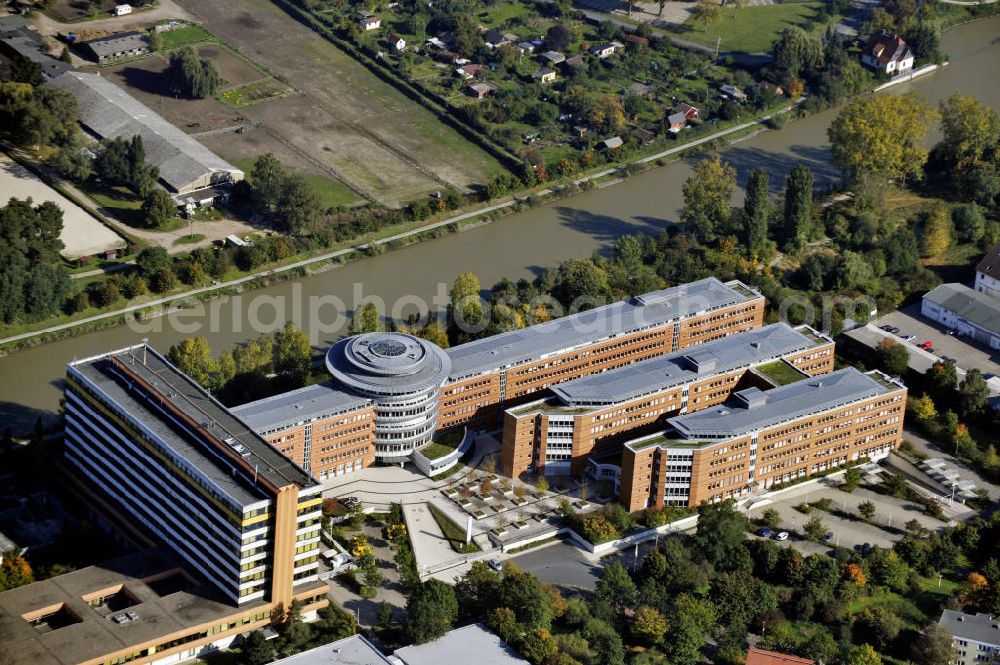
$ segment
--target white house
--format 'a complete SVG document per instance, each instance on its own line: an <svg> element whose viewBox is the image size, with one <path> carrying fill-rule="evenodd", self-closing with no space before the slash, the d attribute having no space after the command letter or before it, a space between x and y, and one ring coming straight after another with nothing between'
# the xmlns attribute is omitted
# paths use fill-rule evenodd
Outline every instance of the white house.
<svg viewBox="0 0 1000 665"><path fill-rule="evenodd" d="M381 19L374 15L367 15L358 20L358 24L364 31L369 31L377 29L381 27Z"/></svg>
<svg viewBox="0 0 1000 665"><path fill-rule="evenodd" d="M946 283L937 287L923 296L921 307L922 315L950 329L974 339L992 349L1000 350L1000 301L959 283Z"/></svg>
<svg viewBox="0 0 1000 665"><path fill-rule="evenodd" d="M952 634L955 651L953 658L950 662L954 665L997 665L1000 661L1000 623L990 615L982 613L974 615L945 609L938 623Z"/></svg>
<svg viewBox="0 0 1000 665"><path fill-rule="evenodd" d="M397 34L391 34L388 39L390 46L397 52L403 52L406 48L406 43L405 39Z"/></svg>
<svg viewBox="0 0 1000 665"><path fill-rule="evenodd" d="M867 39L862 52L862 63L871 68L894 77L912 70L914 62L913 52L899 35L883 30L870 35Z"/></svg>
<svg viewBox="0 0 1000 665"><path fill-rule="evenodd" d="M112 14L115 16L122 16L126 15L131 14L133 9L130 4L120 4L115 6L112 10Z"/></svg>
<svg viewBox="0 0 1000 665"><path fill-rule="evenodd" d="M1000 243L990 249L984 256L977 266L974 286L975 290L994 298L1000 299Z"/></svg>

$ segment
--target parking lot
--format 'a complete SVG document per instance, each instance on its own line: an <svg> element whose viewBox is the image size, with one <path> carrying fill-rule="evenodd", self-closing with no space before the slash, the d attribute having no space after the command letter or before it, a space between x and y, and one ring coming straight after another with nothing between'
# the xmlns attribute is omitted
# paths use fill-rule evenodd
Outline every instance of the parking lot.
<svg viewBox="0 0 1000 665"><path fill-rule="evenodd" d="M805 554L827 552L834 546L856 548L866 543L874 546L889 547L903 536L883 527L903 528L906 522L915 519L930 531L942 528L945 523L924 513L923 508L913 502L879 494L862 486L850 494L837 488L839 481L827 481L802 487L800 491L789 491L772 503L754 508L749 512L750 518L760 518L764 511L772 508L778 511L782 519L779 529L793 532L793 545ZM823 498L829 498L836 509L851 515L858 515L857 505L865 501L870 501L877 507L872 523L843 517L815 508L809 515L794 509L798 504L814 502ZM794 533L802 534L806 523L814 516L819 518L833 535L829 545L807 541L800 537L795 539Z"/></svg>
<svg viewBox="0 0 1000 665"><path fill-rule="evenodd" d="M966 370L976 367L985 374L1000 375L1000 355L970 340L947 335L947 331L944 327L920 315L920 303L915 303L900 310L880 316L874 323L878 326L892 325L900 329L899 335L912 334L916 336L911 343L920 344L926 341L932 342L934 347L932 352L939 357L947 357L955 360L957 366Z"/></svg>

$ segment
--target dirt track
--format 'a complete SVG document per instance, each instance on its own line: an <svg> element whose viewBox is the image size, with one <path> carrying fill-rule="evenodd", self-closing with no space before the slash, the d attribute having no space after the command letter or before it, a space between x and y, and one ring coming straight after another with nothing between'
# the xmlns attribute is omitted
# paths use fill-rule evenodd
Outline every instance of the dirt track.
<svg viewBox="0 0 1000 665"><path fill-rule="evenodd" d="M266 0L216 0L210 3L182 0L181 4L211 31L245 54L281 76L303 94L242 110L248 117L261 122L284 141L287 147L313 162L323 164L351 186L388 205L402 205L416 197L449 186L465 189L470 185L486 182L500 167L494 159L437 120L432 114L407 98L331 44Z"/></svg>

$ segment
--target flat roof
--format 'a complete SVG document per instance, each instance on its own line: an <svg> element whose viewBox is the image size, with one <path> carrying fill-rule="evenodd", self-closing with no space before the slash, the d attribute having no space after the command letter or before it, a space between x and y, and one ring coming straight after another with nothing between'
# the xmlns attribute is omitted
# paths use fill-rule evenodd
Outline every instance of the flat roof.
<svg viewBox="0 0 1000 665"><path fill-rule="evenodd" d="M522 658L503 640L480 624L474 624L452 630L436 640L425 644L407 646L397 650L392 654L406 665L468 665L471 661L478 665L525 665L529 662Z"/></svg>
<svg viewBox="0 0 1000 665"><path fill-rule="evenodd" d="M212 624L232 615L268 606L267 602L255 601L236 608L212 587L186 572L181 561L160 547L130 554L110 561L0 593L0 642L3 646L2 663L14 665L72 665L203 624ZM23 615L60 604L69 610L80 621L43 632L24 619ZM119 611L101 610L92 606L82 597L123 585L137 603ZM169 575L173 571L181 573L186 581L179 590L157 588L155 579ZM119 623L109 618L124 612L135 612L136 620Z"/></svg>
<svg viewBox="0 0 1000 665"><path fill-rule="evenodd" d="M562 401L572 405L588 404L593 405L618 403L688 383L698 379L776 360L795 352L809 350L820 343L785 323L777 323L759 329L738 333L684 350L633 363L613 370L568 381L550 388ZM699 372L695 362L709 369Z"/></svg>
<svg viewBox="0 0 1000 665"><path fill-rule="evenodd" d="M225 495L243 506L274 496L260 479L279 487L295 484L301 488L316 485L309 475L257 434L206 391L148 345L142 344L69 364L70 372L77 371L122 408L132 418L154 433L164 444L206 476ZM154 410L147 398L162 403L180 412L200 425L196 434L168 419L158 410ZM256 473L256 479L231 459L228 449L243 446L243 451L236 451ZM114 366L112 359L120 361L125 368L150 385L150 392Z"/></svg>
<svg viewBox="0 0 1000 665"><path fill-rule="evenodd" d="M231 412L257 432L263 432L274 429L284 429L293 425L359 409L371 404L370 400L350 394L336 387L330 381L308 386L232 408Z"/></svg>
<svg viewBox="0 0 1000 665"><path fill-rule="evenodd" d="M947 609L944 609L938 624L946 629L955 637L995 645L1000 645L1000 621L985 613L978 613L974 615Z"/></svg>
<svg viewBox="0 0 1000 665"><path fill-rule="evenodd" d="M390 661L385 658L380 651L363 636L358 634L272 662L273 665L390 665Z"/></svg>
<svg viewBox="0 0 1000 665"><path fill-rule="evenodd" d="M668 419L681 437L697 439L733 437L768 428L778 424L880 395L902 388L874 372L867 374L851 367L817 377L806 379L766 391L758 391L745 395L752 400L750 408L740 397L745 391L738 392L724 404Z"/></svg>
<svg viewBox="0 0 1000 665"><path fill-rule="evenodd" d="M1000 301L964 285L959 283L947 283L941 285L924 295L923 299L952 312L959 317L978 327L1000 336Z"/></svg>
<svg viewBox="0 0 1000 665"><path fill-rule="evenodd" d="M738 282L725 284L714 277L646 294L525 328L469 342L446 350L453 361L449 381L456 381L488 372L540 359L577 348L585 347L599 341L680 320L701 312L734 305L763 297Z"/></svg>

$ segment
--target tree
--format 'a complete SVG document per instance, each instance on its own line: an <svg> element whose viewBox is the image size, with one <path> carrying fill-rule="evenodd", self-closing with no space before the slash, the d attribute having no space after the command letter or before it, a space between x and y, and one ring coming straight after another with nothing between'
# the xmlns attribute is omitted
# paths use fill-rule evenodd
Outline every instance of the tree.
<svg viewBox="0 0 1000 665"><path fill-rule="evenodd" d="M700 0L691 11L690 15L692 23L703 26L706 32L710 26L715 24L722 18L721 7L714 3L707 0Z"/></svg>
<svg viewBox="0 0 1000 665"><path fill-rule="evenodd" d="M884 650L896 639L903 627L903 623L899 616L884 607L867 608L856 618L854 628L858 641L863 641L872 644L877 650Z"/></svg>
<svg viewBox="0 0 1000 665"><path fill-rule="evenodd" d="M0 567L0 592L12 589L29 584L35 581L34 575L31 567L28 561L22 556L13 551L0 553L1 562Z"/></svg>
<svg viewBox="0 0 1000 665"><path fill-rule="evenodd" d="M780 526L782 519L780 514L775 508L769 508L764 511L761 518L765 526L773 530L778 528Z"/></svg>
<svg viewBox="0 0 1000 665"><path fill-rule="evenodd" d="M988 106L980 104L975 98L962 95L956 92L940 102L941 129L944 136L940 145L945 154L962 171L980 162L987 151L995 149L1000 141L1000 117L997 112Z"/></svg>
<svg viewBox="0 0 1000 665"><path fill-rule="evenodd" d="M649 646L654 646L660 643L668 628L667 620L660 611L652 607L644 605L638 608L631 620L630 629L634 637L642 643Z"/></svg>
<svg viewBox="0 0 1000 665"><path fill-rule="evenodd" d="M907 349L902 345L889 338L885 338L877 346L876 351L879 363L886 372L892 375L905 375L908 369L910 355Z"/></svg>
<svg viewBox="0 0 1000 665"><path fill-rule="evenodd" d="M145 222L147 227L154 228L160 227L175 216L177 208L170 196L166 191L158 188L154 188L149 192L144 201L141 208Z"/></svg>
<svg viewBox="0 0 1000 665"><path fill-rule="evenodd" d="M295 388L303 386L308 378L312 359L311 347L307 334L294 326L291 322L287 322L283 328L274 335L272 366L275 373L284 378L288 387Z"/></svg>
<svg viewBox="0 0 1000 665"><path fill-rule="evenodd" d="M705 560L714 565L724 568L727 561L731 561L735 549L742 548L746 526L746 518L736 510L735 503L731 500L715 503L702 503L698 508L698 520L696 532L694 537L695 549Z"/></svg>
<svg viewBox="0 0 1000 665"><path fill-rule="evenodd" d="M917 665L947 665L954 660L955 649L952 634L939 624L935 623L926 628L917 640L913 643L912 652L913 662Z"/></svg>
<svg viewBox="0 0 1000 665"><path fill-rule="evenodd" d="M844 665L882 665L882 659L872 646L868 644L864 644L852 648Z"/></svg>
<svg viewBox="0 0 1000 665"><path fill-rule="evenodd" d="M860 515L867 520L873 519L876 513L876 506L872 501L867 500L858 504L857 508Z"/></svg>
<svg viewBox="0 0 1000 665"><path fill-rule="evenodd" d="M282 188L275 207L275 214L278 221L287 232L297 236L311 229L320 212L320 204L318 196L315 191L302 175L296 174L287 174L282 184Z"/></svg>
<svg viewBox="0 0 1000 665"><path fill-rule="evenodd" d="M534 665L542 665L548 662L550 658L554 655L557 649L556 641L547 629L540 628L532 631L522 636L518 643L519 650L522 656Z"/></svg>
<svg viewBox="0 0 1000 665"><path fill-rule="evenodd" d="M763 256L767 243L767 233L771 210L769 194L769 179L768 172L762 168L750 171L744 206L744 217L746 242L751 254L759 258Z"/></svg>
<svg viewBox="0 0 1000 665"><path fill-rule="evenodd" d="M186 47L171 54L168 67L164 72L168 88L175 94L200 99L214 95L217 90L224 82L215 64L210 60L199 57L197 53L193 47Z"/></svg>
<svg viewBox="0 0 1000 665"><path fill-rule="evenodd" d="M359 334L379 331L383 329L382 319L374 302L368 302L362 305L360 309L356 311L352 319L351 326L351 332L354 334Z"/></svg>
<svg viewBox="0 0 1000 665"><path fill-rule="evenodd" d="M594 654L593 662L603 665L624 665L625 651L621 636L614 626L605 621L595 618L591 618L585 624L581 633L590 646Z"/></svg>
<svg viewBox="0 0 1000 665"><path fill-rule="evenodd" d="M857 98L844 108L828 129L828 136L831 142L834 162L851 174L867 171L893 179L904 179L909 176L919 177L927 160L928 153L922 142L933 120L937 118L936 110L928 106L912 93L901 95L876 95Z"/></svg>
<svg viewBox="0 0 1000 665"><path fill-rule="evenodd" d="M254 630L245 638L240 650L239 661L242 665L266 665L274 660L274 650L273 646L266 638L261 630Z"/></svg>
<svg viewBox="0 0 1000 665"><path fill-rule="evenodd" d="M172 260L165 248L158 246L143 249L136 258L136 265L141 275L147 279L162 271L171 269L172 265Z"/></svg>
<svg viewBox="0 0 1000 665"><path fill-rule="evenodd" d="M799 26L789 26L783 30L778 40L775 41L772 48L774 64L785 72L787 80L799 77L803 70L816 67L822 61L822 47L818 40L807 33Z"/></svg>
<svg viewBox="0 0 1000 665"><path fill-rule="evenodd" d="M591 259L571 259L561 263L558 268L556 282L551 291L552 295L565 307L580 310L590 309L603 302L608 296L610 292L607 273Z"/></svg>
<svg viewBox="0 0 1000 665"><path fill-rule="evenodd" d="M614 561L605 565L602 571L602 577L597 583L594 594L595 599L619 610L634 606L637 596L637 589L633 580L620 561Z"/></svg>
<svg viewBox="0 0 1000 665"><path fill-rule="evenodd" d="M416 587L407 601L404 629L408 639L417 644L422 644L440 637L450 630L458 615L458 605L454 590L450 585L435 579L430 579Z"/></svg>
<svg viewBox="0 0 1000 665"><path fill-rule="evenodd" d="M736 171L731 165L725 162L716 154L699 162L695 167L694 174L686 180L683 186L684 207L682 213L682 219L688 231L700 241L705 242L713 240L719 232L724 232L729 222L731 199L736 183Z"/></svg>
<svg viewBox="0 0 1000 665"><path fill-rule="evenodd" d="M989 388L980 370L973 368L968 371L959 386L957 405L959 413L965 417L982 412L986 408L990 393Z"/></svg>
<svg viewBox="0 0 1000 665"><path fill-rule="evenodd" d="M538 477L535 486L537 491L543 494L547 492L549 488L549 484L546 478L542 475Z"/></svg>
<svg viewBox="0 0 1000 665"><path fill-rule="evenodd" d="M785 180L784 209L784 228L785 250L794 251L801 247L810 231L812 226L813 180L813 174L807 165L797 164L792 170Z"/></svg>
<svg viewBox="0 0 1000 665"><path fill-rule="evenodd" d="M217 366L211 355L211 350L205 337L198 336L186 338L171 347L168 353L169 360L188 376L198 384L207 388L211 385L211 377L217 370Z"/></svg>
<svg viewBox="0 0 1000 665"><path fill-rule="evenodd" d="M670 617L668 618L669 630L664 642L664 649L670 663L677 665L695 665L703 661L701 650L707 636L714 626L716 618L715 608L710 601L698 599L689 594L681 594L675 599Z"/></svg>
<svg viewBox="0 0 1000 665"><path fill-rule="evenodd" d="M849 467L844 474L844 480L840 487L844 491L850 493L856 490L860 483L861 479L861 472L855 467Z"/></svg>
<svg viewBox="0 0 1000 665"><path fill-rule="evenodd" d="M820 542L827 532L827 527L818 516L812 516L807 522L804 527L805 534L809 539Z"/></svg>
<svg viewBox="0 0 1000 665"><path fill-rule="evenodd" d="M514 567L509 566L505 569L497 598L498 605L512 608L519 623L529 630L539 628L550 628L553 617L553 610L550 598L537 578L532 574L518 570Z"/></svg>
<svg viewBox="0 0 1000 665"><path fill-rule="evenodd" d="M938 204L924 223L923 238L924 256L937 257L945 253L951 245L953 227L950 213L944 204Z"/></svg>
<svg viewBox="0 0 1000 665"><path fill-rule="evenodd" d="M73 140L79 133L77 122L77 102L75 97L64 90L11 81L0 83L0 133L17 144L38 146L61 145Z"/></svg>
<svg viewBox="0 0 1000 665"><path fill-rule="evenodd" d="M571 35L567 28L560 24L554 24L547 31L544 40L544 45L547 50L560 51L566 48L570 42Z"/></svg>
<svg viewBox="0 0 1000 665"><path fill-rule="evenodd" d="M474 619L486 615L490 609L494 607L497 601L501 579L500 573L490 568L485 561L475 561L468 572L455 584L455 591L459 606L464 616L470 619Z"/></svg>

